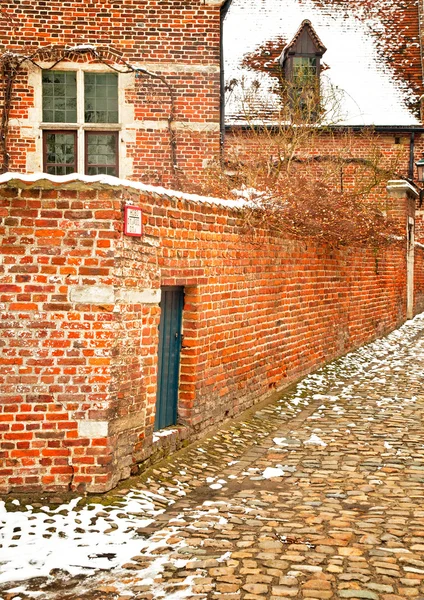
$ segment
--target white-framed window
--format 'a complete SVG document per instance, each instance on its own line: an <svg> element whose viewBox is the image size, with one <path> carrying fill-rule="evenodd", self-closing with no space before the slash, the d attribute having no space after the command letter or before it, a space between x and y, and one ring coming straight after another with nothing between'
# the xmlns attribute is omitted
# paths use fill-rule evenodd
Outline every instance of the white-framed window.
<svg viewBox="0 0 424 600"><path fill-rule="evenodd" d="M86 70L79 68L72 70L58 70L43 69L41 76L42 100L43 160L43 171L50 174L61 175L78 172L90 175L105 174L119 176L119 132L121 128L119 116L119 75L111 71Z"/></svg>

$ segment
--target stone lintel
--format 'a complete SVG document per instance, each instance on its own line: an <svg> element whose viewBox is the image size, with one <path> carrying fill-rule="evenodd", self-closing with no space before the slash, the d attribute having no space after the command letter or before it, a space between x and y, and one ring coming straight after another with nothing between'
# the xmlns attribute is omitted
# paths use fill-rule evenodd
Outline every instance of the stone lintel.
<svg viewBox="0 0 424 600"><path fill-rule="evenodd" d="M160 288L156 289L121 289L117 291L116 297L116 301L131 304L159 304L161 297L161 292Z"/></svg>
<svg viewBox="0 0 424 600"><path fill-rule="evenodd" d="M208 6L212 6L221 7L225 2L225 0L203 0L204 4Z"/></svg>
<svg viewBox="0 0 424 600"><path fill-rule="evenodd" d="M164 73L219 73L220 69L219 65L211 64L200 64L196 63L192 64L171 62L148 62L144 63L137 63L133 66L143 68L149 71ZM221 3L221 0L217 0Z"/></svg>
<svg viewBox="0 0 424 600"><path fill-rule="evenodd" d="M214 122L205 122L183 121L174 121L171 126L174 131L185 131L203 133L220 132L220 124L218 121ZM169 125L167 120L143 120L141 121L136 121L130 126L141 130L147 129L150 130L160 131L168 129Z"/></svg>
<svg viewBox="0 0 424 600"><path fill-rule="evenodd" d="M161 297L161 289L120 289L115 291L113 286L99 285L86 285L84 286L71 286L69 296L70 302L84 304L115 304L116 302L132 304L159 304Z"/></svg>
<svg viewBox="0 0 424 600"><path fill-rule="evenodd" d="M220 123L217 121L174 121L172 124L172 129L178 131L186 131L202 133L211 133L220 131ZM128 136L132 130L143 130L147 129L157 131L167 130L169 126L167 119L157 120L143 120L135 121L134 119L126 124L125 129L120 125L108 129L118 130L122 130L124 135ZM44 129L51 128L51 125L41 124L38 130L34 128L33 124L24 122L20 119L16 119L16 123L10 123L10 125L18 126L25 130L26 135L35 138L38 134L40 129ZM104 125L101 127L94 126L89 128L85 126L85 130L90 129L96 130L104 127ZM62 128L65 129L72 129L73 126L70 125Z"/></svg>

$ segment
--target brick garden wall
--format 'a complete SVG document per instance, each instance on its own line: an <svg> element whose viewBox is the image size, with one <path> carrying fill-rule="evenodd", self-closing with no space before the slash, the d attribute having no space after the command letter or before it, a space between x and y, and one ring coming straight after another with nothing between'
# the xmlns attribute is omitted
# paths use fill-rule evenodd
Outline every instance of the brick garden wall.
<svg viewBox="0 0 424 600"><path fill-rule="evenodd" d="M415 255L416 259L414 276L415 280L415 309L416 313L424 311L424 270L421 268L424 263L424 212L423 207L418 207L418 209L415 213Z"/></svg>
<svg viewBox="0 0 424 600"><path fill-rule="evenodd" d="M416 264L415 269L415 301L414 310L416 314L424 311L424 272L422 266L424 263L424 247L417 248L416 246L415 255Z"/></svg>
<svg viewBox="0 0 424 600"><path fill-rule="evenodd" d="M177 285L185 287L179 405L179 427L191 438L226 418L232 416L327 361L393 329L405 320L405 249L401 244L386 250L345 249L340 252L305 241L263 237L254 245L243 234L239 213L224 206L151 191L76 182L55 186L43 180L27 185L17 180L1 187L0 232L2 239L2 262L0 268L1 337L0 412L0 491L31 489L105 491L129 474L133 463L147 459L154 450L153 435L156 389L160 285ZM123 236L123 207L129 200L143 208L145 225L142 239ZM411 203L399 197L388 201L399 215L400 229L404 229ZM423 273L422 252L416 264L417 273ZM416 305L422 304L423 287Z"/></svg>

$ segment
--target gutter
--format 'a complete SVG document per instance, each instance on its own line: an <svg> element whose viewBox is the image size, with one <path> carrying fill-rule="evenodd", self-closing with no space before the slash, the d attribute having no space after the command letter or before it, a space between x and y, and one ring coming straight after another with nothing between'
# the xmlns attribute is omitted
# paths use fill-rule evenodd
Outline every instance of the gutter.
<svg viewBox="0 0 424 600"><path fill-rule="evenodd" d="M409 133L424 134L424 126L410 125L412 126L390 125L371 125L325 125L324 128L331 130L336 130L345 131L343 130L360 131L369 128L377 132ZM256 127L245 123L234 123L232 124L225 124L225 130L229 131L233 129L236 130L252 130ZM276 124L262 125L262 124L257 127L271 131L274 129L278 130L282 128L282 124ZM289 128L292 125L288 125Z"/></svg>

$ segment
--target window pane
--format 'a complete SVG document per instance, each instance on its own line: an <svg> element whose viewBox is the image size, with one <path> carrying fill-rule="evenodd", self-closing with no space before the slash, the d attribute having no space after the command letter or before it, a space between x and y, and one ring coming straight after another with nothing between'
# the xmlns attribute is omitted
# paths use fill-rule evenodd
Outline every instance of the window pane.
<svg viewBox="0 0 424 600"><path fill-rule="evenodd" d="M95 166L89 166L87 170L87 175L92 175L105 174L117 177L117 169L114 167L99 166L93 167Z"/></svg>
<svg viewBox="0 0 424 600"><path fill-rule="evenodd" d="M88 175L106 174L118 176L117 143L117 133L92 133L86 132L86 171Z"/></svg>
<svg viewBox="0 0 424 600"><path fill-rule="evenodd" d="M86 123L118 123L118 76L114 73L84 73L85 121Z"/></svg>
<svg viewBox="0 0 424 600"><path fill-rule="evenodd" d="M77 121L76 108L76 72L67 72L49 71L43 70L42 75L43 116L43 122L63 122L74 123Z"/></svg>
<svg viewBox="0 0 424 600"><path fill-rule="evenodd" d="M58 175L65 175L70 174L75 172L75 168L64 165L50 165L46 168L46 172L49 174Z"/></svg>
<svg viewBox="0 0 424 600"><path fill-rule="evenodd" d="M54 107L54 101L52 96L43 96L43 109L44 113L47 109L53 109ZM43 112L43 116L44 118L44 114Z"/></svg>
<svg viewBox="0 0 424 600"><path fill-rule="evenodd" d="M43 121L46 122L54 122L54 114L53 110L43 110Z"/></svg>
<svg viewBox="0 0 424 600"><path fill-rule="evenodd" d="M76 172L76 137L74 132L45 132L44 136L45 146L45 172L52 174L61 175Z"/></svg>
<svg viewBox="0 0 424 600"><path fill-rule="evenodd" d="M317 76L317 72L316 57L306 57L298 56L293 58L293 79L296 84L305 84L313 81Z"/></svg>

